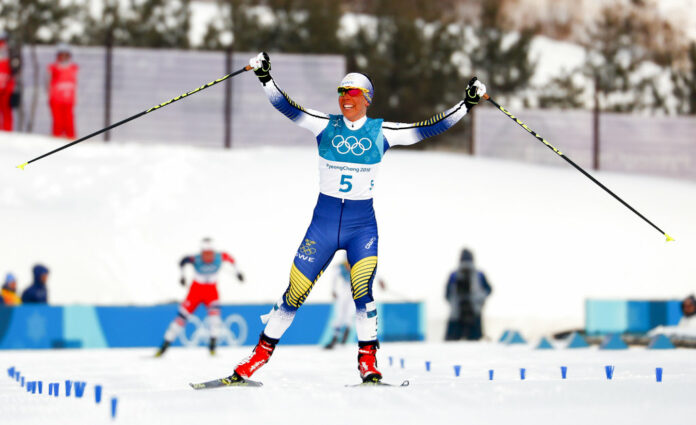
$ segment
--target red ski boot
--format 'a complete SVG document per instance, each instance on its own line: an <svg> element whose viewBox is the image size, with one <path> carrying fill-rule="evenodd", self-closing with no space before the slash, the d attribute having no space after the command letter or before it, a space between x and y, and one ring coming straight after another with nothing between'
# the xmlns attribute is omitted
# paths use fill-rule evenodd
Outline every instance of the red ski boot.
<svg viewBox="0 0 696 425"><path fill-rule="evenodd" d="M238 365L235 369L235 374L240 376L243 378L248 378L252 376L252 374L262 366L268 362L275 348L277 341L274 341L262 334L257 345L255 347L251 355L241 362Z"/></svg>
<svg viewBox="0 0 696 425"><path fill-rule="evenodd" d="M371 382L376 383L381 381L382 375L377 369L377 362L376 355L379 344L376 342L359 346L358 363L358 368L363 382Z"/></svg>

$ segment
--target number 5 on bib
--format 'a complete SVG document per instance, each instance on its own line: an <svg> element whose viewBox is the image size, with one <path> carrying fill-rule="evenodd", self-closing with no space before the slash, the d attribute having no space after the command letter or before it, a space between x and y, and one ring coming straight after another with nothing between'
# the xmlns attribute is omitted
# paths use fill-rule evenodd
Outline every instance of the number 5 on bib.
<svg viewBox="0 0 696 425"><path fill-rule="evenodd" d="M351 180L353 176L351 175L342 175L341 178L339 191L345 193L350 192L353 186L351 182L349 181Z"/></svg>

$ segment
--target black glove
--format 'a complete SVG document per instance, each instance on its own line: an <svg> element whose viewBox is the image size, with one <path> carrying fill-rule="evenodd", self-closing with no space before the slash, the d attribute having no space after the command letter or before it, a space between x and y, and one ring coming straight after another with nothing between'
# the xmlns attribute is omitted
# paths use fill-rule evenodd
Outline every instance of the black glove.
<svg viewBox="0 0 696 425"><path fill-rule="evenodd" d="M242 273L240 272L238 272L237 275L237 277L240 282L244 282L244 277Z"/></svg>
<svg viewBox="0 0 696 425"><path fill-rule="evenodd" d="M250 59L249 64L253 69L255 74L263 84L271 80L270 72L271 68L271 64L269 55L265 52L261 52L256 56Z"/></svg>
<svg viewBox="0 0 696 425"><path fill-rule="evenodd" d="M181 277L180 279L180 283L182 286L186 286L186 281L184 277Z"/></svg>
<svg viewBox="0 0 696 425"><path fill-rule="evenodd" d="M466 90L466 97L464 101L468 112L473 107L478 104L481 97L486 92L486 88L484 84L479 81L477 81L477 77L473 77L468 84Z"/></svg>

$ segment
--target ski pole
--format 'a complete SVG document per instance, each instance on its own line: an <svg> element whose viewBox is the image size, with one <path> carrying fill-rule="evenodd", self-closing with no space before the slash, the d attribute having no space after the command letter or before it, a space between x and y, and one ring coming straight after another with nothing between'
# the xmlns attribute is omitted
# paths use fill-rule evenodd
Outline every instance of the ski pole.
<svg viewBox="0 0 696 425"><path fill-rule="evenodd" d="M187 97L244 72L252 69L249 65L236 71L183 94L169 100L139 113L88 135L51 151L22 164L16 167L23 170L27 165L81 142L119 126L136 119L151 112L155 111L177 101Z"/></svg>
<svg viewBox="0 0 696 425"><path fill-rule="evenodd" d="M675 240L667 234L617 195L565 155L559 150L548 142L542 137L513 115L503 107L493 100L488 94L484 94L483 98L487 100L537 139L557 154L572 166L600 187L642 219L665 236L667 242Z"/></svg>

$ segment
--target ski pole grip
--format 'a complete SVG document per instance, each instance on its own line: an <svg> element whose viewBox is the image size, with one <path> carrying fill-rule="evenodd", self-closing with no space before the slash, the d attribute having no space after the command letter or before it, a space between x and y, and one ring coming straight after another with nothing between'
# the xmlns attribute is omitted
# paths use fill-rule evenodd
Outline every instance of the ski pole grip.
<svg viewBox="0 0 696 425"><path fill-rule="evenodd" d="M484 93L483 97L482 95L483 99L488 100L490 99L489 95L486 93Z"/></svg>

